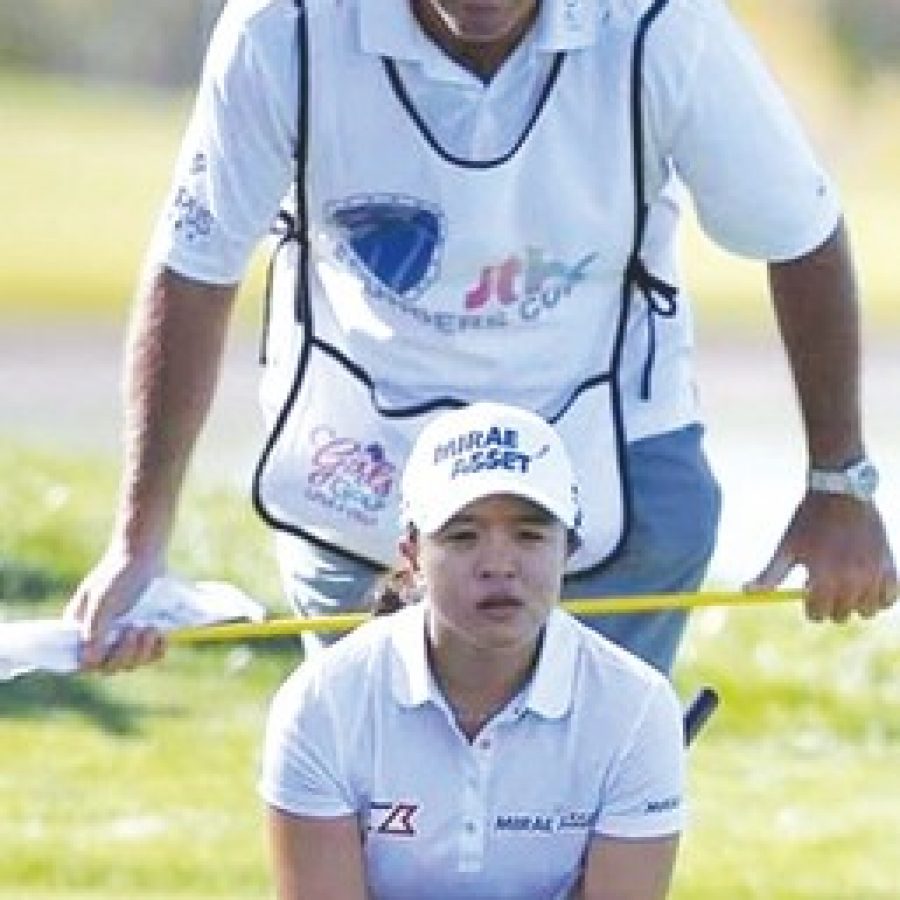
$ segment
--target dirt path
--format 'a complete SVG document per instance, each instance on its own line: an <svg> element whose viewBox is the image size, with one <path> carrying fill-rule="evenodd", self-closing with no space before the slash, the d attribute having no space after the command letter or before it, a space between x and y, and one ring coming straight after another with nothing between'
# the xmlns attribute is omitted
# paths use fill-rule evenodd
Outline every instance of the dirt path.
<svg viewBox="0 0 900 900"><path fill-rule="evenodd" d="M68 325L58 328L35 325L5 325L0 328L0 441L11 435L24 444L57 448L62 445L78 452L118 455L120 418L121 327ZM263 432L255 399L258 371L253 341L236 336L229 344L220 385L207 428L198 447L195 468L211 472L215 477L240 477L241 470L251 464Z"/></svg>

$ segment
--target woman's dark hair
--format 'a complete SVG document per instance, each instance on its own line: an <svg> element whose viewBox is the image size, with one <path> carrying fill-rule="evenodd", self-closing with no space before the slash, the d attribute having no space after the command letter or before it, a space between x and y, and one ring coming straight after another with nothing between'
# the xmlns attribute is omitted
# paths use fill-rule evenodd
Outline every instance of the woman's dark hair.
<svg viewBox="0 0 900 900"><path fill-rule="evenodd" d="M393 613L412 603L420 601L423 595L421 587L416 585L412 564L409 559L401 558L395 565L377 580L367 593L365 600L367 606L375 616ZM405 540L411 543L418 539L418 530L414 524L409 523L406 529Z"/></svg>
<svg viewBox="0 0 900 900"><path fill-rule="evenodd" d="M420 601L422 597L422 591L411 585L411 573L407 563L401 563L379 578L367 596L367 604L374 616L389 614L397 611L412 603Z"/></svg>

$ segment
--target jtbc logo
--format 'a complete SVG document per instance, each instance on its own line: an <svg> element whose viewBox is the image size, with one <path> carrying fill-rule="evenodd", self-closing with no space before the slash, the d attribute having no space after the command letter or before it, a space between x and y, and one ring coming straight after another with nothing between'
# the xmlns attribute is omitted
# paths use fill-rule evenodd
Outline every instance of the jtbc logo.
<svg viewBox="0 0 900 900"><path fill-rule="evenodd" d="M538 248L527 248L525 260L517 256L511 256L498 265L485 266L482 270L478 284L466 294L465 306L467 310L482 309L494 296L500 304L507 305L528 297L552 291L559 296L569 293L574 285L586 278L586 270L597 254L593 253L586 256L573 266L554 260L545 260L543 251Z"/></svg>

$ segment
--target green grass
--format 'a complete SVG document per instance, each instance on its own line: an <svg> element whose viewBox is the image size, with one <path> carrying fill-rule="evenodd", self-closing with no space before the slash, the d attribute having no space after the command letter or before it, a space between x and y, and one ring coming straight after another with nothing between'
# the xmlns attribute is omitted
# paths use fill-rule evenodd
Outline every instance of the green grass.
<svg viewBox="0 0 900 900"><path fill-rule="evenodd" d="M187 102L108 89L78 87L53 79L5 75L0 80L0 105L4 112L4 138L0 145L0 166L3 172L0 241L5 249L0 288L0 308L6 313L32 317L67 311L106 315L125 306L132 291L136 270L164 191L177 147L177 138L187 114Z"/></svg>
<svg viewBox="0 0 900 900"><path fill-rule="evenodd" d="M38 320L63 317L121 319L130 303L147 243L164 200L191 103L190 96L172 97L125 89L66 82L57 78L0 73L0 107L3 111L3 139L0 143L0 209L0 244L3 248L3 265L0 269L0 318ZM260 292L261 266L256 261L245 292L255 304Z"/></svg>
<svg viewBox="0 0 900 900"><path fill-rule="evenodd" d="M273 689L298 660L293 642L238 647L176 650L155 667L115 678L33 676L0 687L0 900L159 900L184 897L248 900L270 896L262 823L254 786L266 706ZM690 754L693 821L679 862L674 900L885 900L896 897L900 876L895 839L900 830L900 650L895 621L841 628L807 625L795 608L704 612L695 616L676 679L684 698L702 683L713 683L722 695L723 706ZM113 478L106 460L65 460L6 446L0 448L0 612L9 617L51 616L103 543L113 498ZM191 487L173 545L174 569L188 576L228 579L277 608L280 603L266 535L244 500L227 491Z"/></svg>

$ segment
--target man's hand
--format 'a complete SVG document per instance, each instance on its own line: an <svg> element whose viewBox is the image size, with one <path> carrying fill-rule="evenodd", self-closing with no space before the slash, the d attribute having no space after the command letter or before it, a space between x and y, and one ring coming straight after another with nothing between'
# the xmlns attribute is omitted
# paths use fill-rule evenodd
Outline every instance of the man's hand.
<svg viewBox="0 0 900 900"><path fill-rule="evenodd" d="M808 491L798 507L770 562L756 578L744 587L749 591L769 591L779 586L795 566L803 565L807 572L807 615L814 621L830 620L844 623L854 611L867 619L893 604L898 592L896 568L880 513L873 504L845 496Z"/></svg>
<svg viewBox="0 0 900 900"><path fill-rule="evenodd" d="M161 632L151 628L126 628L121 630L112 644L108 644L108 636L115 619L128 611L136 602L153 579L162 573L162 566L154 560L129 560L119 553L110 550L89 573L75 591L66 608L65 617L82 622L82 643L80 661L85 670L101 671L108 674L131 669L160 659L165 651L165 642Z"/></svg>
<svg viewBox="0 0 900 900"><path fill-rule="evenodd" d="M860 408L860 327L855 278L846 228L843 221L819 248L799 259L769 264L772 299L797 392L806 436L808 469L837 470L866 455ZM848 496L807 491L766 569L746 587L750 590L769 590L779 585L794 567L802 564L807 570L807 611L810 619L843 622L855 611L868 618L893 603L897 595L896 570L881 516L873 504Z"/></svg>

